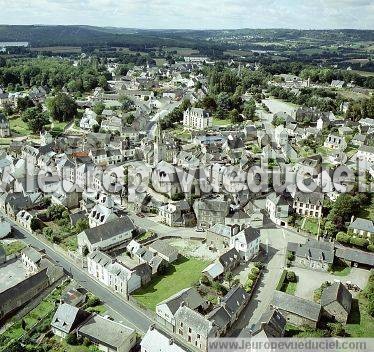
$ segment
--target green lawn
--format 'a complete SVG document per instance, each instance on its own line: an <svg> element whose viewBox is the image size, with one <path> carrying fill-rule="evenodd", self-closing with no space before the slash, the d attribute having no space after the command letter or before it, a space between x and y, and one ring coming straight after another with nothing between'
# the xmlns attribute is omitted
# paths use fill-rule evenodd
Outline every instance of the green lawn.
<svg viewBox="0 0 374 352"><path fill-rule="evenodd" d="M334 266L332 269L331 273L336 276L348 276L351 271L351 267L347 266Z"/></svg>
<svg viewBox="0 0 374 352"><path fill-rule="evenodd" d="M61 247L65 249L66 250L76 251L78 248L77 235L72 235L63 239L61 243Z"/></svg>
<svg viewBox="0 0 374 352"><path fill-rule="evenodd" d="M165 275L155 277L147 286L140 289L133 294L140 304L154 311L157 304L183 289L189 287L195 283L200 279L202 270L211 262L193 258L184 258L177 261L178 262L172 266L169 273Z"/></svg>
<svg viewBox="0 0 374 352"><path fill-rule="evenodd" d="M25 332L29 332L31 328L39 324L44 324L49 323L56 308L56 304L59 300L61 296L62 291L65 286L64 284L63 286L56 289L42 301L39 305L26 315L23 319L25 323L25 330L23 330L21 321L17 321L11 326L2 334L0 336L0 351L5 352L7 347L10 342L21 337Z"/></svg>
<svg viewBox="0 0 374 352"><path fill-rule="evenodd" d="M230 119L220 119L214 118L213 121L213 126L228 126L232 124Z"/></svg>
<svg viewBox="0 0 374 352"><path fill-rule="evenodd" d="M306 218L303 229L304 230L311 233L311 234L316 235L317 235L318 231L318 219L310 218Z"/></svg>
<svg viewBox="0 0 374 352"><path fill-rule="evenodd" d="M286 284L288 285L287 286L285 291L286 293L291 295L295 295L297 284L298 283L290 282Z"/></svg>
<svg viewBox="0 0 374 352"><path fill-rule="evenodd" d="M348 322L346 326L346 331L353 337L361 337L370 338L368 337L374 338L374 318L368 314L367 309L368 300L364 297L363 293L360 293L358 300L353 300L352 304L351 313Z"/></svg>
<svg viewBox="0 0 374 352"><path fill-rule="evenodd" d="M31 130L29 128L26 122L25 122L19 117L17 117L17 118L9 120L10 126L11 131L13 131L18 134L23 135L29 135L33 134Z"/></svg>
<svg viewBox="0 0 374 352"><path fill-rule="evenodd" d="M3 246L7 255L9 256L10 255L21 252L21 250L25 248L26 246L26 244L20 241L16 241L6 244L3 245Z"/></svg>

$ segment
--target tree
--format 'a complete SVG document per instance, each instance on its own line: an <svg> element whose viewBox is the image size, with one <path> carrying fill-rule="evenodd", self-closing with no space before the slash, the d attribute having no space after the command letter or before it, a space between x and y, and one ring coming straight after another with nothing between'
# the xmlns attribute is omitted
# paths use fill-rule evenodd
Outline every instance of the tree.
<svg viewBox="0 0 374 352"><path fill-rule="evenodd" d="M297 278L295 272L291 271L287 271L286 276L286 280L289 282L293 283L297 282Z"/></svg>
<svg viewBox="0 0 374 352"><path fill-rule="evenodd" d="M77 106L74 100L69 95L60 92L53 98L49 101L47 105L48 105L49 111L53 119L60 122L69 121L73 119L77 114Z"/></svg>
<svg viewBox="0 0 374 352"><path fill-rule="evenodd" d="M254 100L254 99L251 98L251 99L247 101L244 103L243 114L249 119L253 119L255 116L256 108L256 104Z"/></svg>
<svg viewBox="0 0 374 352"><path fill-rule="evenodd" d="M34 107L34 104L32 100L27 96L23 97L18 98L17 103L17 107L18 111L22 112L28 108Z"/></svg>
<svg viewBox="0 0 374 352"><path fill-rule="evenodd" d="M231 123L238 123L243 122L243 118L241 114L240 115L237 109L234 109L230 111L229 116Z"/></svg>
<svg viewBox="0 0 374 352"><path fill-rule="evenodd" d="M102 113L105 109L105 105L103 103L99 102L100 103L96 103L93 107L93 111L98 115L101 115Z"/></svg>
<svg viewBox="0 0 374 352"><path fill-rule="evenodd" d="M74 346L78 344L78 339L76 334L74 333L70 333L66 336L65 340L68 345Z"/></svg>
<svg viewBox="0 0 374 352"><path fill-rule="evenodd" d="M50 123L49 119L47 115L44 111L42 111L41 107L31 107L33 108L28 108L22 113L21 117L23 121L27 123L28 127L35 133L42 130L44 126L45 126Z"/></svg>

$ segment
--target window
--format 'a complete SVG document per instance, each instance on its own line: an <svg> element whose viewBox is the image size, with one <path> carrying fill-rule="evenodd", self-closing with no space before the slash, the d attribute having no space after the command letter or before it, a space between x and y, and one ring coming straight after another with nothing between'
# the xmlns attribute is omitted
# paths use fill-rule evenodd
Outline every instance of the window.
<svg viewBox="0 0 374 352"><path fill-rule="evenodd" d="M183 327L183 322L180 322L180 327Z"/></svg>
<svg viewBox="0 0 374 352"><path fill-rule="evenodd" d="M192 329L190 328L188 328L189 333L193 332L192 331Z"/></svg>

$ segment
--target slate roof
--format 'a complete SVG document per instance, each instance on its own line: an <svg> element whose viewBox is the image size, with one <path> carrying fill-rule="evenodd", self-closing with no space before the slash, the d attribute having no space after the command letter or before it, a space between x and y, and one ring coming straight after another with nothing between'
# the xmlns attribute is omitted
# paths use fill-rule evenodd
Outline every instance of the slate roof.
<svg viewBox="0 0 374 352"><path fill-rule="evenodd" d="M349 313L351 308L352 300L352 295L346 287L340 282L335 282L330 286L325 288L322 293L321 298L321 305L324 307L336 301L345 309L347 313Z"/></svg>
<svg viewBox="0 0 374 352"><path fill-rule="evenodd" d="M332 264L334 260L334 244L331 242L320 241L313 239L308 239L305 244L300 244L296 246L294 251L296 256L301 257L310 258L314 260L321 260L327 263Z"/></svg>
<svg viewBox="0 0 374 352"><path fill-rule="evenodd" d="M245 243L248 244L260 238L260 230L256 228L251 227L247 227L236 235L235 234L235 238L238 238L241 243Z"/></svg>
<svg viewBox="0 0 374 352"><path fill-rule="evenodd" d="M374 226L373 221L361 218L357 218L349 225L349 229L355 229L365 231L370 233L374 233Z"/></svg>
<svg viewBox="0 0 374 352"><path fill-rule="evenodd" d="M23 254L28 258L34 263L36 264L39 263L42 258L42 254L34 248L29 246L28 246L21 251L21 254Z"/></svg>
<svg viewBox="0 0 374 352"><path fill-rule="evenodd" d="M218 224L214 224L210 229L209 227L208 231L213 233L227 238L231 238L232 234L232 231L230 226L225 225L217 223Z"/></svg>
<svg viewBox="0 0 374 352"><path fill-rule="evenodd" d="M249 298L250 297L249 295L242 287L238 286L239 287L234 287L230 289L230 290L221 300L221 305L223 306L230 316L232 316L238 312L243 306Z"/></svg>
<svg viewBox="0 0 374 352"><path fill-rule="evenodd" d="M287 323L286 319L284 317L278 310L273 308L269 308L268 310L263 313L260 319L257 324L252 327L252 336L259 335L264 335L267 337L278 338L283 336L284 334L285 327Z"/></svg>
<svg viewBox="0 0 374 352"><path fill-rule="evenodd" d="M186 306L181 306L177 311L175 315L176 320L188 323L188 325L192 326L195 332L203 336L210 336L215 329L211 321L209 321L206 317L195 311Z"/></svg>
<svg viewBox="0 0 374 352"><path fill-rule="evenodd" d="M178 250L174 247L168 244L167 241L163 240L158 240L149 245L149 248L152 249L157 252L168 257L171 256L178 255Z"/></svg>
<svg viewBox="0 0 374 352"><path fill-rule="evenodd" d="M126 326L121 324L104 318L99 315L92 315L85 323L85 324L78 329L78 333L83 336L87 337L105 346L116 349L122 346L123 343L133 334L134 330Z"/></svg>
<svg viewBox="0 0 374 352"><path fill-rule="evenodd" d="M311 301L301 298L279 291L275 291L273 296L272 305L277 308L285 311L308 319L312 321L318 322L321 312L321 305Z"/></svg>
<svg viewBox="0 0 374 352"><path fill-rule="evenodd" d="M73 306L66 303L62 303L57 309L55 314L52 319L51 326L67 334L71 332L91 314Z"/></svg>
<svg viewBox="0 0 374 352"><path fill-rule="evenodd" d="M297 192L295 195L295 196L294 200L299 202L317 205L322 205L322 204L324 197L323 193L317 192L306 193L304 192Z"/></svg>
<svg viewBox="0 0 374 352"><path fill-rule="evenodd" d="M335 256L344 260L351 261L356 263L361 264L372 266L374 266L374 254L353 249L349 248L342 248L338 247L335 254Z"/></svg>
<svg viewBox="0 0 374 352"><path fill-rule="evenodd" d="M204 305L204 301L202 297L195 288L190 287L190 288L183 289L165 300L159 303L158 305L166 304L172 313L174 315L181 306L182 302L188 307L194 310L203 305Z"/></svg>
<svg viewBox="0 0 374 352"><path fill-rule="evenodd" d="M218 257L218 261L224 266L222 267L228 267L232 262L237 261L240 259L240 256L238 252L235 248L231 248L233 249L230 249L225 252Z"/></svg>
<svg viewBox="0 0 374 352"><path fill-rule="evenodd" d="M85 233L87 237L92 244L107 240L112 238L118 235L129 232L135 229L135 227L132 221L128 216L126 216L113 220L93 228L86 229L83 233Z"/></svg>
<svg viewBox="0 0 374 352"><path fill-rule="evenodd" d="M159 330L155 327L151 326L146 333L140 343L142 350L147 351L154 351L155 347L155 341L157 341L157 348L155 351L164 352L188 352L178 344L174 340L171 336L163 331Z"/></svg>
<svg viewBox="0 0 374 352"><path fill-rule="evenodd" d="M227 311L221 306L214 308L209 314L205 315L207 319L211 321L222 330L225 329L230 322L231 318Z"/></svg>
<svg viewBox="0 0 374 352"><path fill-rule="evenodd" d="M224 268L222 264L218 262L219 263L215 262L206 267L202 272L207 274L212 278L214 279L218 277L224 273Z"/></svg>

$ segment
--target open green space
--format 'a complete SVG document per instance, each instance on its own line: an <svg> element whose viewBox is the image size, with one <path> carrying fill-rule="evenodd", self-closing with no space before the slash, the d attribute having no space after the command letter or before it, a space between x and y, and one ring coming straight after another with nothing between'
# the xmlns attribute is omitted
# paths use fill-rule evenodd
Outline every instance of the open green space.
<svg viewBox="0 0 374 352"><path fill-rule="evenodd" d="M191 286L200 279L202 271L210 262L194 258L182 258L172 265L167 274L155 277L148 285L136 291L132 296L142 305L154 311L157 304L173 295L183 289Z"/></svg>

